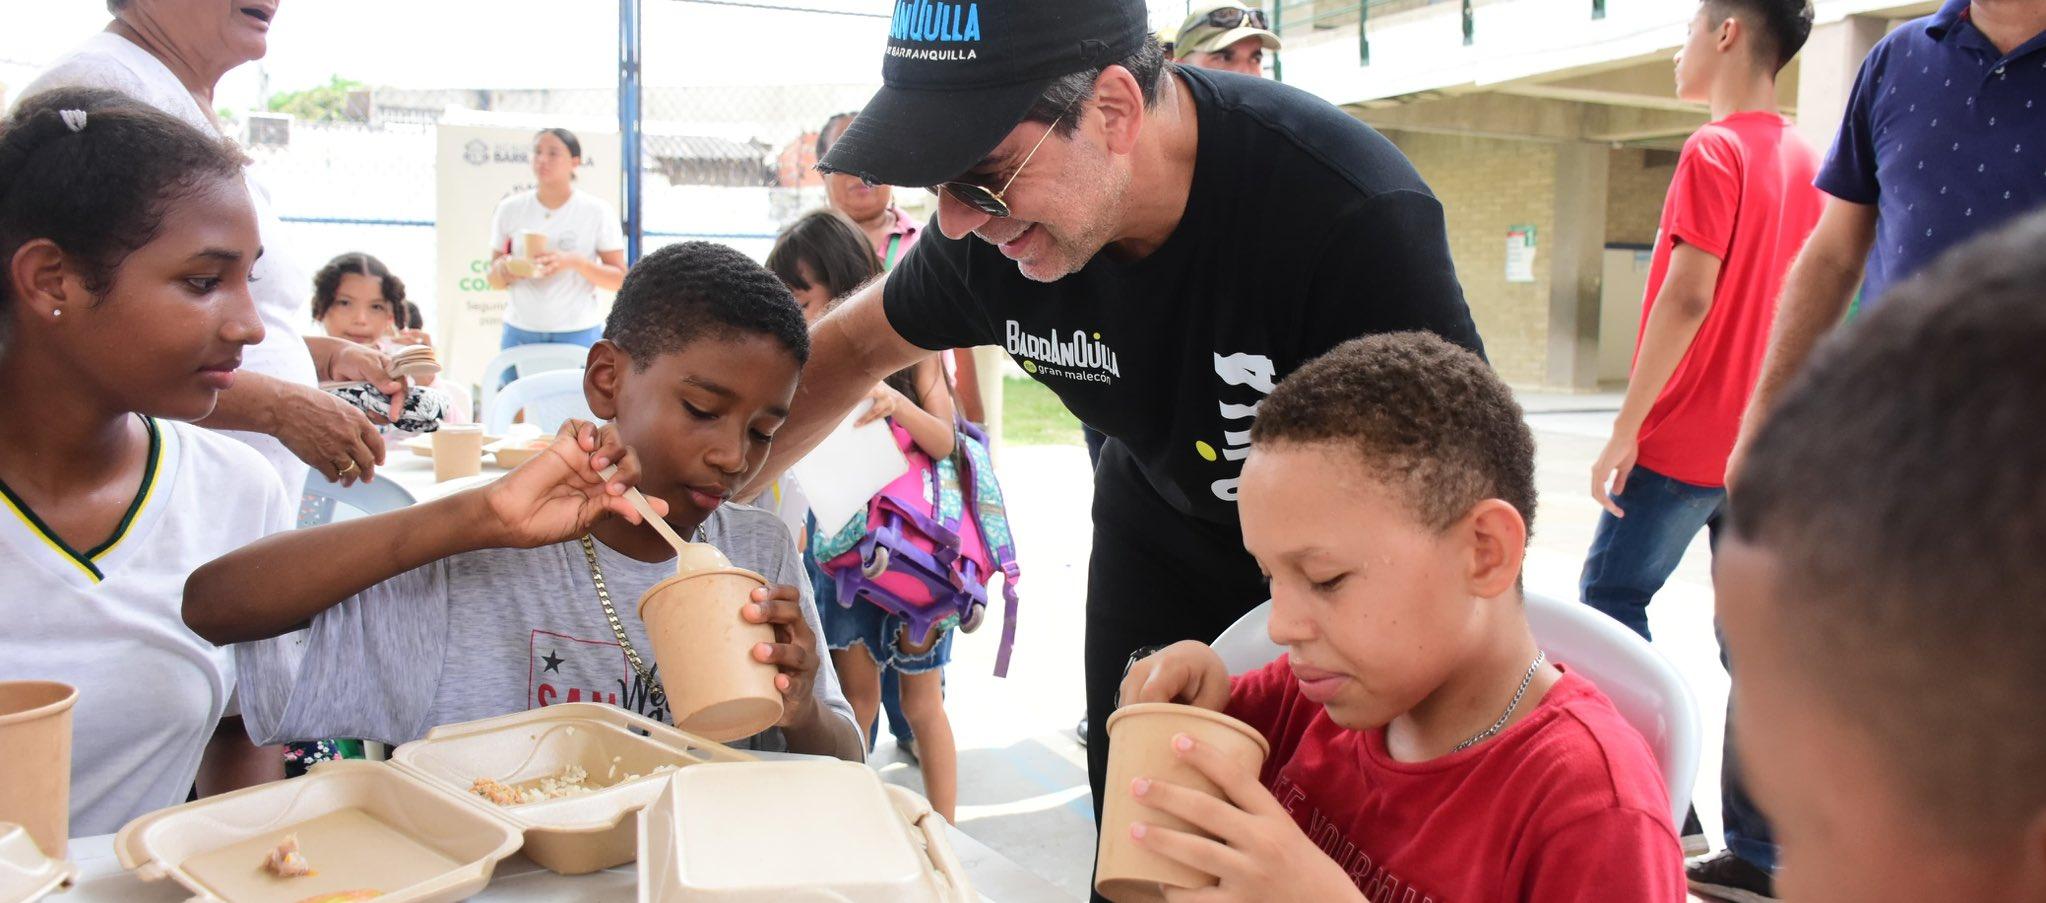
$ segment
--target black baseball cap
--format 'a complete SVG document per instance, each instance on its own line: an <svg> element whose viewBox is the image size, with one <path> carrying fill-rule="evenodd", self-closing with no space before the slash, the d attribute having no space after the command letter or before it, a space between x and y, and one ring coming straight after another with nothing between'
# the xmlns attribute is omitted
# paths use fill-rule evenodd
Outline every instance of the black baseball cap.
<svg viewBox="0 0 2046 903"><path fill-rule="evenodd" d="M1118 62L1137 50L1149 36L1144 0L967 0L957 3L932 0L897 0L883 63L883 85L819 163L819 170L851 174L872 183L923 187L955 178L982 160L1021 121L1048 86L1061 77Z"/></svg>

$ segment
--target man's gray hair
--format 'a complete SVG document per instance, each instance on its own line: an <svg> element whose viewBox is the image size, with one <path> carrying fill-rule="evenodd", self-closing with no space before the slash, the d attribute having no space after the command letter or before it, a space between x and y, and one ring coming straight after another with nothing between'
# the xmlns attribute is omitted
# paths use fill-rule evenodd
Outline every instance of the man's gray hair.
<svg viewBox="0 0 2046 903"><path fill-rule="evenodd" d="M1055 124L1055 131L1062 136L1070 135L1077 126L1075 118L1061 116L1066 112L1093 98L1097 80L1106 67L1099 67L1067 75L1052 83L1026 114L1023 121ZM1154 108L1160 95L1166 71L1171 67L1156 36L1147 36L1140 47L1115 64L1129 71L1140 87L1146 108Z"/></svg>

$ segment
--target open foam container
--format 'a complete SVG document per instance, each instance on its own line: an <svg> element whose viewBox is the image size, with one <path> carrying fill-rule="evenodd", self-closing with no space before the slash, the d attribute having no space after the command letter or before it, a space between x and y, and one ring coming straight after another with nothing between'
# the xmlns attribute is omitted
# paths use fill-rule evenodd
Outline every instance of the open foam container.
<svg viewBox="0 0 2046 903"><path fill-rule="evenodd" d="M968 903L979 900L946 836L946 823L921 796L885 783L865 765L841 761L805 760L709 765L681 770L662 781L659 796L639 815L639 903L801 903ZM769 860L762 852L778 849L796 854Z"/></svg>
<svg viewBox="0 0 2046 903"><path fill-rule="evenodd" d="M521 850L542 867L564 874L581 874L631 862L637 851L638 813L666 787L664 765L678 773L709 763L751 763L752 757L609 705L567 703L490 719L441 727L397 749L389 763L345 761L320 764L303 778L266 784L150 813L125 825L114 842L120 863L146 880L173 879L206 903L295 903L324 894L376 889L382 903L430 903L468 898L486 886L497 863ZM468 791L478 777L516 786L560 773L567 764L581 766L597 790L581 795L511 806L499 806ZM293 833L315 875L289 879L275 878L260 867L267 852Z"/></svg>
<svg viewBox="0 0 2046 903"><path fill-rule="evenodd" d="M76 878L77 870L69 861L49 859L23 826L0 821L0 901L11 903L28 903L70 884Z"/></svg>

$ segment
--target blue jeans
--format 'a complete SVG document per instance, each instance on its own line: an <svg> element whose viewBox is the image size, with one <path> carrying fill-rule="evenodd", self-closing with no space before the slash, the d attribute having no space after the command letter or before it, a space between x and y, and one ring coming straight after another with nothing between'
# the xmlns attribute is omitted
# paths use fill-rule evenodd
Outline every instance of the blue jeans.
<svg viewBox="0 0 2046 903"><path fill-rule="evenodd" d="M1650 637L1646 607L1678 565L1687 547L1702 528L1710 531L1711 540L1716 546L1726 490L1683 483L1637 465L1629 474L1624 491L1613 499L1627 515L1619 518L1608 512L1602 514L1580 578L1581 599L1645 638Z"/></svg>
<svg viewBox="0 0 2046 903"><path fill-rule="evenodd" d="M1646 607L1678 565L1687 547L1703 528L1715 549L1726 507L1725 489L1693 485L1638 466L1629 475L1625 490L1614 498L1627 517L1602 514L1580 578L1581 601L1607 614L1645 638L1650 638ZM1769 826L1746 793L1733 752L1731 701L1723 756L1722 799L1726 846L1737 856L1762 869L1773 871L1777 854ZM1727 664L1722 642L1721 664Z"/></svg>
<svg viewBox="0 0 2046 903"><path fill-rule="evenodd" d="M602 338L604 328L602 324L582 330L559 332L539 332L522 329L506 323L503 327L500 349L507 350L521 345L542 344L570 344L588 348ZM508 368L501 376L498 385L500 390L517 376L516 368Z"/></svg>

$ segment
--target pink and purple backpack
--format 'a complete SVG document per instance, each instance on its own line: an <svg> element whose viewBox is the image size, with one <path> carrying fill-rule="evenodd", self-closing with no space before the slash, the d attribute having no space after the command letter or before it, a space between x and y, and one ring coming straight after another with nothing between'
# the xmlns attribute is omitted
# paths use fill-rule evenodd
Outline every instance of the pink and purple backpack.
<svg viewBox="0 0 2046 903"><path fill-rule="evenodd" d="M989 582L997 572L1004 574L1005 621L994 673L1005 677L1015 636L1020 571L1002 497L982 430L968 422L957 422L957 451L945 460L935 460L921 450L903 427L890 421L891 432L910 463L907 471L871 499L864 515L855 516L833 534L825 534L821 523L811 546L821 569L836 581L839 605L849 607L864 600L902 618L909 638L935 639L937 631L956 626L971 634L983 623Z"/></svg>

